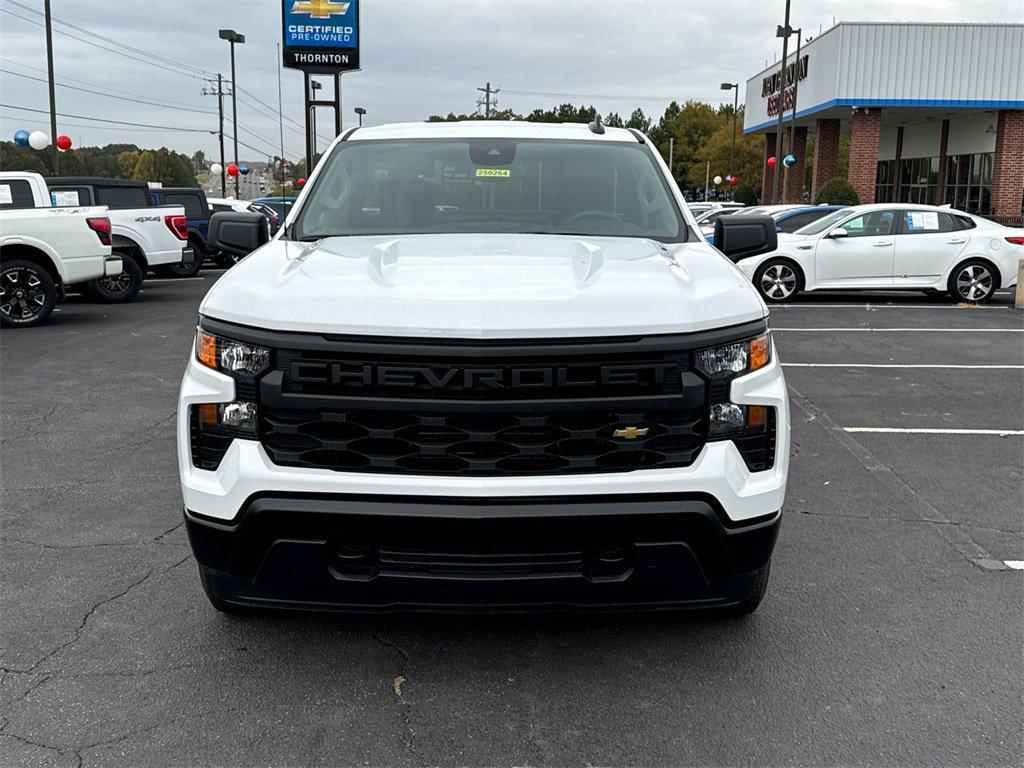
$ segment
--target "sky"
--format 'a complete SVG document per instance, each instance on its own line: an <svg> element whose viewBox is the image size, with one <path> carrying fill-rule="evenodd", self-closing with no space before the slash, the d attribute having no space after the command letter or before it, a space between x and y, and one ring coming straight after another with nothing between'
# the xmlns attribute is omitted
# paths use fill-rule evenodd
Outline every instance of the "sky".
<svg viewBox="0 0 1024 768"><path fill-rule="evenodd" d="M366 108L366 124L422 120L432 114L471 113L485 81L500 89L497 106L523 112L568 101L595 105L603 115L615 110L626 117L637 105L657 118L671 100L696 99L716 103L733 98L718 87L723 81L743 82L781 55L781 42L773 32L783 19L785 0L361 0L361 71L342 76L344 127L355 125L354 106ZM277 117L281 0L52 0L57 112L78 117L58 117L58 133L68 133L76 146L125 142L217 156L217 98L203 95L204 76L230 73L228 42L218 39L218 28L233 28L247 37L236 49L239 134L241 160L258 160L282 152ZM17 129L49 131L42 0L0 0L0 105L0 136L9 140ZM1024 22L1023 0L792 0L791 24L814 36L837 21ZM303 155L301 71L282 70L285 156L295 158ZM321 147L334 134L329 113L318 116ZM133 126L94 122L85 117L142 124ZM230 99L225 100L226 130L231 131ZM329 80L320 93L330 95Z"/></svg>

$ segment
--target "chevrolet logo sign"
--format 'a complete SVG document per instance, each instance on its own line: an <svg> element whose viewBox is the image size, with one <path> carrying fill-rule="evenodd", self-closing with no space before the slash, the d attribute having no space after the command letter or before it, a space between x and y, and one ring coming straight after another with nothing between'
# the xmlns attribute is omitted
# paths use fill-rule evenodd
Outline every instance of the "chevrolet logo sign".
<svg viewBox="0 0 1024 768"><path fill-rule="evenodd" d="M343 15L347 13L350 3L348 2L335 2L335 0L297 0L292 7L292 13L300 13L307 14L314 19L328 19L335 15Z"/></svg>
<svg viewBox="0 0 1024 768"><path fill-rule="evenodd" d="M649 428L640 428L633 426L617 429L613 432L613 436L630 440L647 435L649 431Z"/></svg>

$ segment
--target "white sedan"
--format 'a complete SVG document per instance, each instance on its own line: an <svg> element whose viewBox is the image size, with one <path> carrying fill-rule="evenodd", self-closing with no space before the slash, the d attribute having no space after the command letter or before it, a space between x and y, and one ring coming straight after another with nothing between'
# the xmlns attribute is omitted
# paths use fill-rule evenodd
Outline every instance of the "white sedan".
<svg viewBox="0 0 1024 768"><path fill-rule="evenodd" d="M752 282L766 302L779 303L790 300L801 291L857 289L947 291L956 301L985 302L999 288L1011 287L1017 283L1018 261L1024 257L1024 230L1005 227L980 217L944 207L909 204L870 204L841 209L790 234L779 234L776 251L738 261L737 265Z"/></svg>

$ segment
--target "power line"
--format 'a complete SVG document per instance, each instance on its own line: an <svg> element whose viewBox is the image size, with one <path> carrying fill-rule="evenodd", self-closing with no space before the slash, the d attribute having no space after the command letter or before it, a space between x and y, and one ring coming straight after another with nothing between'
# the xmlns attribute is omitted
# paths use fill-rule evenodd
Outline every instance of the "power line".
<svg viewBox="0 0 1024 768"><path fill-rule="evenodd" d="M626 101L679 101L679 96L654 96L632 95L604 95L556 92L528 91L504 89L504 94L521 95L544 96L570 98L599 99ZM729 101L721 98L702 99L710 103Z"/></svg>
<svg viewBox="0 0 1024 768"><path fill-rule="evenodd" d="M259 104L268 109L271 115L264 115L276 120L279 116L277 111L271 106L265 103L252 93L241 86L238 86L239 92L247 94L251 98ZM284 120L294 125L294 129L291 125L287 126L290 130L294 130L305 135L305 130L303 125L299 122L281 113L280 117ZM333 138L322 135L318 133L317 136L327 142L333 141ZM253 105L249 104L250 107L257 111Z"/></svg>
<svg viewBox="0 0 1024 768"><path fill-rule="evenodd" d="M178 110L182 110L212 115L217 114L212 111L160 103L143 99L137 99L123 96L119 96L114 94L80 87L57 82L56 84L60 87L129 102L154 106ZM3 73L20 77L43 83L49 82L45 79L4 69L0 69Z"/></svg>
<svg viewBox="0 0 1024 768"><path fill-rule="evenodd" d="M75 118L119 125L138 127L156 128L168 131L188 132L212 134L216 134L216 130L189 128L166 126L162 126L124 121L120 121L74 114L57 112L57 116ZM1 107L42 114L49 114L49 110L34 109L16 105L0 103Z"/></svg>
<svg viewBox="0 0 1024 768"><path fill-rule="evenodd" d="M59 24L75 30L90 37L110 43L121 49L127 50L141 55L148 59L155 59L185 70L190 70L200 75L209 75L210 73L200 68L158 55L146 50L130 46L122 41L113 39L63 20L53 17L53 21ZM39 11L14 0L5 0L10 4L39 16L44 15Z"/></svg>

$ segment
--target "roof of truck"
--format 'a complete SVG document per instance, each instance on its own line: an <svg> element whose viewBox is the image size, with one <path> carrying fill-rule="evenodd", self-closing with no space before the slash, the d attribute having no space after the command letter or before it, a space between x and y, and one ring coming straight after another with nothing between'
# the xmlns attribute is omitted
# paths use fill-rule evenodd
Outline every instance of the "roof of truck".
<svg viewBox="0 0 1024 768"><path fill-rule="evenodd" d="M500 138L588 140L599 141L642 141L641 134L635 133L629 129L604 126L604 134L595 133L584 123L545 123L522 121L469 120L446 122L418 122L387 124L356 129L348 136L348 140L443 138Z"/></svg>
<svg viewBox="0 0 1024 768"><path fill-rule="evenodd" d="M46 177L47 186L89 185L92 186L123 187L141 187L149 190L148 182L122 179L115 179L100 177L80 176L82 177Z"/></svg>

